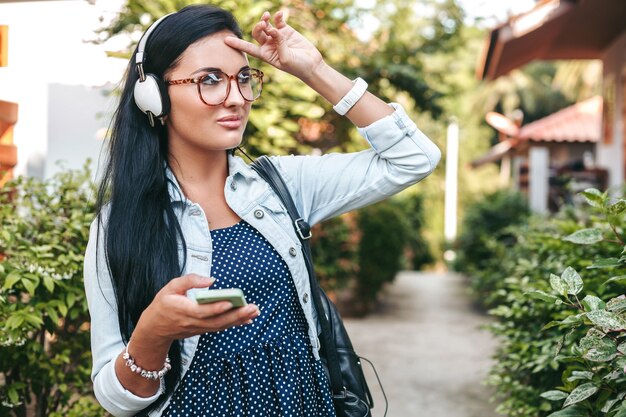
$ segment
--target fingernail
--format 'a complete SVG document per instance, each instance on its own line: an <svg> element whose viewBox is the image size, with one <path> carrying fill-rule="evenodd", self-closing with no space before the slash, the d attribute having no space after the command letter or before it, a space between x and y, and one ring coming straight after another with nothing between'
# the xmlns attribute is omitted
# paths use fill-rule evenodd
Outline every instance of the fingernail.
<svg viewBox="0 0 626 417"><path fill-rule="evenodd" d="M244 323L247 325L251 324L254 322L251 320L249 320Z"/></svg>

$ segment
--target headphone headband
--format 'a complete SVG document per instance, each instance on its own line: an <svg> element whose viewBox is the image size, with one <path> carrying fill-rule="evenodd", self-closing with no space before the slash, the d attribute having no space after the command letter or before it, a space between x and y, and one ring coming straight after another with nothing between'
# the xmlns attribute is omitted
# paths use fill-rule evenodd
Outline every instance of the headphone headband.
<svg viewBox="0 0 626 417"><path fill-rule="evenodd" d="M163 20L169 16L177 12L173 12L163 16L154 22L145 32L142 36L140 40L137 48L137 52L135 58L137 69L139 73L141 82L145 80L143 65L145 58L145 47L150 35Z"/></svg>

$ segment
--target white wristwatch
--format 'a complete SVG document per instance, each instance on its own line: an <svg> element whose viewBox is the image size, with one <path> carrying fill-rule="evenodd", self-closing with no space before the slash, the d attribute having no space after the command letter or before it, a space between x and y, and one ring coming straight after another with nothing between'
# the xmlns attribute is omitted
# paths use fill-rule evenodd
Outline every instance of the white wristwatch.
<svg viewBox="0 0 626 417"><path fill-rule="evenodd" d="M337 113L343 116L351 109L364 94L366 92L368 85L363 79L359 77L353 81L353 86L351 89L333 108Z"/></svg>

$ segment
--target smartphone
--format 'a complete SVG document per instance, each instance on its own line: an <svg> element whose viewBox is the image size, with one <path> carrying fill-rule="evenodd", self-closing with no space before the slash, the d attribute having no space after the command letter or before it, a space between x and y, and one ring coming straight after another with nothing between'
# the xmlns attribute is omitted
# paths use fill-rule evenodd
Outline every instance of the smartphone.
<svg viewBox="0 0 626 417"><path fill-rule="evenodd" d="M194 289L191 292L191 296L200 304L204 304L213 303L221 301L228 301L232 303L233 307L242 307L248 304L247 303L242 290L237 288L217 289L201 288L203 289Z"/></svg>

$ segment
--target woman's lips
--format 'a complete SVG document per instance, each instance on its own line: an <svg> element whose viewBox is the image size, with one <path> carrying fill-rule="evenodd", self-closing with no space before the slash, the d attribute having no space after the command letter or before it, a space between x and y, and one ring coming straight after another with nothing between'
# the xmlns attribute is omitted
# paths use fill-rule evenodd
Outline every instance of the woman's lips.
<svg viewBox="0 0 626 417"><path fill-rule="evenodd" d="M237 129L241 127L243 123L243 119L239 117L235 116L228 116L217 120L217 124L223 127L230 129Z"/></svg>

